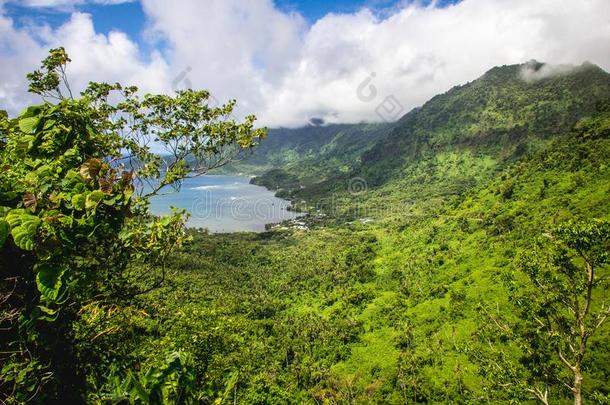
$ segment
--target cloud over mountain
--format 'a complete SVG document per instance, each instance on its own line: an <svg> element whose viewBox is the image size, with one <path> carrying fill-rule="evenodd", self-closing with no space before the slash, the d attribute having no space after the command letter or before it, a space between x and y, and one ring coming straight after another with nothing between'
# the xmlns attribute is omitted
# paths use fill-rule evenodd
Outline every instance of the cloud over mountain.
<svg viewBox="0 0 610 405"><path fill-rule="evenodd" d="M392 119L438 93L477 77L491 66L518 63L534 59L556 64L579 64L587 60L610 70L610 3L606 0L466 0L449 7L424 6L414 3L406 4L383 18L366 9L350 14L330 14L310 25L297 13L281 11L269 0L183 0L178 3L161 0L141 0L148 24L144 36L147 46L121 32L97 33L91 16L76 12L60 27L15 27L6 11L0 15L0 63L6 67L0 73L0 104L13 110L26 102L24 74L33 69L50 46L65 45L74 62L70 72L77 87L83 87L88 79L137 84L145 91L171 92L175 88L191 86L209 88L219 100L237 98L242 113L255 112L266 126L298 126L315 118L330 122L354 122ZM66 3L71 1L32 0L32 4L45 2Z"/></svg>

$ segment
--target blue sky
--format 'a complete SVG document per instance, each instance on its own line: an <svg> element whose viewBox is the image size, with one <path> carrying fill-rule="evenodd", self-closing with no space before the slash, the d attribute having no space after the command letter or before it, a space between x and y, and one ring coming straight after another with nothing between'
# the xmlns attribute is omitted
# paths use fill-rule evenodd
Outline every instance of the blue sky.
<svg viewBox="0 0 610 405"><path fill-rule="evenodd" d="M337 0L333 1L317 0L277 0L273 2L280 8L286 10L297 11L302 15L310 22L315 21L329 13L349 13L364 7L368 7L375 10L379 10L388 7L394 6L399 1L393 0L370 0L366 1L358 0Z"/></svg>
<svg viewBox="0 0 610 405"><path fill-rule="evenodd" d="M303 15L310 23L315 21L329 13L350 13L364 7L383 13L384 10L391 9L398 5L407 3L403 0L338 0L330 1L326 0L275 0L274 2L279 8L296 11ZM458 2L460 0L439 0L436 5L444 6ZM431 0L423 0L421 4L429 4Z"/></svg>
<svg viewBox="0 0 610 405"><path fill-rule="evenodd" d="M106 35L113 31L120 31L126 33L142 50L141 56L145 58L151 51L158 50L165 53L166 43L162 40L152 43L143 39L143 33L146 27L146 16L139 0L128 1L120 4L82 4L66 7L29 7L18 1L8 2L5 6L6 14L11 17L17 27L46 24L55 29L67 21L73 11L83 12L91 15L96 32ZM382 18L388 15L399 6L415 1L423 5L430 4L432 0L336 0L332 1L322 0L273 0L274 6L286 13L294 12L302 15L310 26L317 21L330 13L347 14L355 12L366 7ZM436 0L439 7L457 3L462 0ZM175 6L180 6L178 0ZM260 66L265 66L261 61Z"/></svg>
<svg viewBox="0 0 610 405"><path fill-rule="evenodd" d="M383 16L384 13L401 4L405 4L405 0L336 0L332 1L324 0L274 0L274 5L284 12L296 12L300 14L311 24L329 13L351 13L366 7ZM99 5L93 4L77 5L75 9L93 15L96 31L106 34L113 30L119 30L124 32L134 39L138 39L145 27L146 17L139 2L135 1L126 3L113 5ZM68 19L70 14L74 9L70 8L55 8L29 7L13 2L6 5L7 14L13 18L17 26L22 26L33 22L47 24L54 28L58 27ZM437 5L441 7L459 2L461 0L437 0ZM421 0L421 4L429 4L431 0Z"/></svg>
<svg viewBox="0 0 610 405"><path fill-rule="evenodd" d="M145 16L141 6L138 2L133 2L114 5L80 5L76 7L76 10L92 14L97 31L106 34L113 30L119 30L127 33L130 37L135 38L139 37L145 23ZM7 14L13 18L17 26L21 26L32 22L49 24L51 27L56 28L65 22L69 17L73 9L69 8L46 8L38 7L34 8L25 6L15 3L8 3L6 6Z"/></svg>

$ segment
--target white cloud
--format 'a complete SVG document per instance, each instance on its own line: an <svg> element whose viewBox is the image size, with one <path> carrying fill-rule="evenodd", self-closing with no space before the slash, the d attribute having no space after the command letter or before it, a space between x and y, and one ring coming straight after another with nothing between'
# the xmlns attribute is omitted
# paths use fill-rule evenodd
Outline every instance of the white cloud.
<svg viewBox="0 0 610 405"><path fill-rule="evenodd" d="M309 27L300 15L279 11L270 0L185 0L170 2L163 0L141 0L148 20L147 38L153 41L162 37L168 49L142 57L135 42L121 33L96 34L90 18L78 13L57 30L45 29L41 46L35 43L32 31L14 29L6 16L0 18L0 61L3 66L15 66L11 73L0 72L0 103L14 105L24 101L18 90L23 83L14 80L15 72L23 76L51 45L64 44L74 61L72 70L80 84L89 79L134 82L151 91L167 91L171 88L187 86L209 88L221 100L237 98L241 106L240 111L256 113L264 125L302 125L314 116L333 122L379 121L378 107L389 95L407 111L455 85L475 79L493 66L523 62L532 59L558 64L579 64L587 60L610 70L610 2L605 0L467 0L447 8L425 7L413 3L397 9L383 20L365 9L353 14L330 14ZM60 2L49 0L28 0L40 2Z"/></svg>
<svg viewBox="0 0 610 405"><path fill-rule="evenodd" d="M173 64L182 63L193 67L192 84L211 87L224 97L234 97L244 101L269 125L300 125L315 116L333 122L358 122L364 120L380 120L376 110L386 97L392 96L407 110L419 105L436 94L477 77L495 65L520 63L533 58L552 63L579 63L588 60L610 69L610 3L606 0L467 0L448 8L423 7L416 4L406 5L382 21L366 9L353 14L329 15L305 29L298 18L281 14L267 0L249 1L247 5L231 1L182 1L180 8L161 0L144 0L145 8L152 21L152 29L169 39ZM359 85L372 73L376 75L371 82L378 96L367 103L357 96ZM264 72L257 69L257 57L262 57L269 64ZM280 41L283 47L274 48Z"/></svg>
<svg viewBox="0 0 610 405"><path fill-rule="evenodd" d="M570 64L562 64L558 65L542 64L536 61L529 61L521 67L520 74L521 78L527 82L533 82L557 76L569 74L586 65L577 66Z"/></svg>
<svg viewBox="0 0 610 405"><path fill-rule="evenodd" d="M13 2L18 3L23 6L38 8L36 7L45 8L70 8L77 5L89 4L112 5L121 4L136 1L134 0L9 0L9 2Z"/></svg>
<svg viewBox="0 0 610 405"><path fill-rule="evenodd" d="M0 65L3 69L0 69L0 109L5 109L13 113L32 100L25 92L27 88L25 81L25 73L31 71L31 66L36 66L39 61L45 54L29 33L14 29L10 19L0 15Z"/></svg>
<svg viewBox="0 0 610 405"><path fill-rule="evenodd" d="M27 93L27 83L25 77L27 73L37 69L51 47L65 46L72 60L67 70L72 87L80 91L91 81L119 82L138 85L145 92L171 92L168 84L170 80L169 67L158 51L143 58L137 45L122 32L111 32L107 35L95 33L91 15L75 12L66 23L54 31L47 26L26 27L19 29L14 27L11 20L5 16L0 16L0 63L4 68L0 72L0 109L5 109L14 114L28 103L39 102L38 98Z"/></svg>
<svg viewBox="0 0 610 405"><path fill-rule="evenodd" d="M90 80L112 82L119 81L126 84L137 84L143 91L152 92L169 92L168 84L170 79L168 66L159 52L154 52L144 61L140 54L137 44L130 40L125 33L114 31L106 35L96 33L91 18L88 14L73 13L69 22L65 24L57 30L48 33L45 37L45 42L54 46L64 46L70 54L72 61L68 68L68 75L74 79L75 88L82 89Z"/></svg>
<svg viewBox="0 0 610 405"><path fill-rule="evenodd" d="M164 0L143 1L144 10L150 19L150 35L160 35L170 43L168 55L176 75L190 67L188 79L194 86L208 88L221 100L232 98L239 99L242 109L259 112L266 103L267 89L281 88L284 79L298 63L302 53L301 38L306 29L305 20L297 14L285 14L274 8L271 0L212 0L208 1L182 0L179 7Z"/></svg>

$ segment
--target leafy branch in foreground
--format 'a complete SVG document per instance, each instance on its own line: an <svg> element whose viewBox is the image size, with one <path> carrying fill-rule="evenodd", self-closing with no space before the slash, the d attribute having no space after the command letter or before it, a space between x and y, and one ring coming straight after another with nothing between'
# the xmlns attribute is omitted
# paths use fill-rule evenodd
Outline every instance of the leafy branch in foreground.
<svg viewBox="0 0 610 405"><path fill-rule="evenodd" d="M477 359L485 372L503 389L528 393L541 403L549 404L552 392L567 391L573 396L575 405L582 404L584 378L583 373L588 367L588 349L590 340L601 330L610 315L610 304L607 293L610 283L610 222L603 221L570 222L559 227L539 240L532 250L521 255L518 261L520 273L508 275L506 279L512 299L516 306L518 318L512 321L502 314L484 310L487 323L478 334L492 347ZM521 352L519 365L509 360L511 349L506 343L511 341L517 344L512 349Z"/></svg>
<svg viewBox="0 0 610 405"><path fill-rule="evenodd" d="M208 106L209 92L186 90L173 96L155 95L138 96L136 87L91 82L80 98L73 98L66 76L66 65L70 60L63 48L51 50L41 69L29 75L30 91L57 101L29 107L17 118L11 120L5 112L0 113L0 275L3 281L0 290L0 320L2 353L0 359L5 366L0 371L0 401L23 402L35 397L41 400L59 398L78 401L84 382L73 347L71 324L94 302L109 306L112 302L128 301L135 295L156 287L164 278L165 258L187 240L184 230L185 211L161 218L153 217L148 210L148 198L190 176L199 175L228 162L239 154L255 146L265 135L264 130L254 128L255 117L249 115L241 123L229 118L236 102L217 107Z"/></svg>
<svg viewBox="0 0 610 405"><path fill-rule="evenodd" d="M573 381L562 383L573 393L575 405L582 404L583 369L585 365L588 341L602 326L610 314L610 305L602 294L609 287L608 278L608 265L610 261L610 222L591 222L589 223L569 223L560 227L548 237L551 241L549 248L549 255L544 256L540 254L540 247L532 254L524 255L520 262L520 266L536 288L534 293L520 299L524 315L529 314L536 333L526 335L535 346L546 346L558 357Z"/></svg>

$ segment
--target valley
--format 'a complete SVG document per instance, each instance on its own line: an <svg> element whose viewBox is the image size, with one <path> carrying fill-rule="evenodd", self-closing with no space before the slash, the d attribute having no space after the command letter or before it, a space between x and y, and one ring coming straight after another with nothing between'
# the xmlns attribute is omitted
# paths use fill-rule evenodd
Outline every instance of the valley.
<svg viewBox="0 0 610 405"><path fill-rule="evenodd" d="M212 107L210 92L189 90L139 97L136 88L91 82L80 98L63 97L60 88L69 59L64 48L52 49L39 70L29 75L30 92L59 100L28 107L15 119L0 110L0 332L0 401L8 403L260 404L551 403L608 403L610 399L610 295L610 74L590 63L558 70L538 62L493 67L479 78L439 94L393 123L330 124L268 130L255 126L255 116L229 120L235 103Z"/></svg>
<svg viewBox="0 0 610 405"><path fill-rule="evenodd" d="M171 285L150 295L156 318L177 325L163 335L170 343L187 327L195 337L190 350L196 353L211 391L221 391L228 381L239 403L413 403L501 403L532 400L527 387L543 377L526 365L530 354L517 338L520 308L508 281L519 274L519 259L554 228L569 221L610 219L609 113L610 75L593 66L584 66L575 72L533 83L520 79L521 65L493 68L482 78L438 96L392 125L368 125L311 127L295 130L274 130L250 158L236 164L234 169L262 173L253 181L276 191L306 213L307 229L277 229L259 234L212 235L198 232L185 252L172 258ZM607 326L590 341L590 365L586 372L585 392L602 400L610 373L607 349L609 337ZM548 383L557 399L571 396L559 382L568 377L557 362L557 380ZM161 345L144 339L141 347ZM159 305L163 295L171 294L172 298ZM599 291L601 303L608 291ZM172 302L181 302L179 311ZM355 190L354 178L361 182Z"/></svg>

